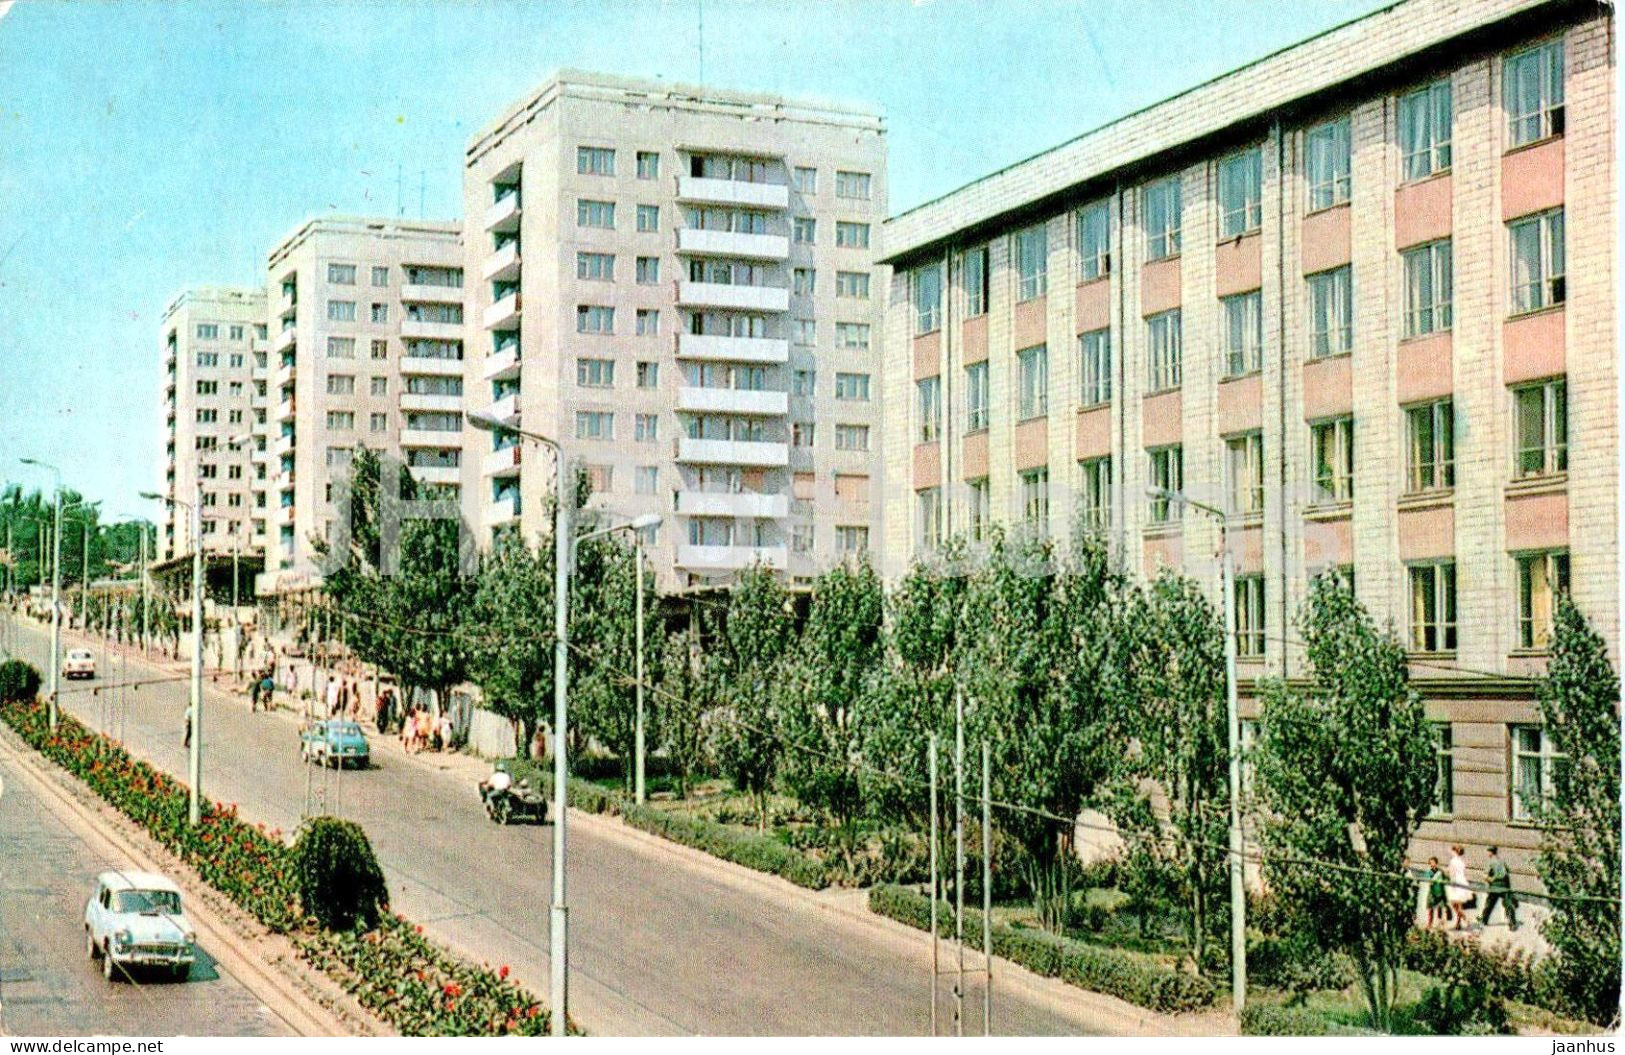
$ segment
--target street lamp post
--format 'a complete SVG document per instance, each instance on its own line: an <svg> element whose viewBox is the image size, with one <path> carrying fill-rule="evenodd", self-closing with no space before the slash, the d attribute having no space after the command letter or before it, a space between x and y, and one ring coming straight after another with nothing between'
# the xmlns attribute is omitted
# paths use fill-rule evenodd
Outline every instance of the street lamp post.
<svg viewBox="0 0 1625 1055"><path fill-rule="evenodd" d="M33 458L24 458L21 463L47 469L52 472L55 482L55 504L53 538L53 552L51 661L49 665L48 720L49 728L54 732L58 723L58 695L61 640L60 573L62 500L61 474L59 468Z"/></svg>

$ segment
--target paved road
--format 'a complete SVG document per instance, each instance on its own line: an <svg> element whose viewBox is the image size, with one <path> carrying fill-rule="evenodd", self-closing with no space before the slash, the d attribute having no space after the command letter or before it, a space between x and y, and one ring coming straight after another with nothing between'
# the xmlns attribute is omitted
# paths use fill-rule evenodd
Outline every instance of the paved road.
<svg viewBox="0 0 1625 1055"><path fill-rule="evenodd" d="M235 979L223 973L204 949L185 984L141 978L131 982L108 983L85 953L82 923L84 904L96 875L110 865L122 865L82 823L42 797L4 761L0 760L4 794L0 799L0 1021L0 1032L26 1036L95 1035L154 1036L191 1035L228 1036L282 1036L292 1032Z"/></svg>
<svg viewBox="0 0 1625 1055"><path fill-rule="evenodd" d="M660 852L577 825L570 830L571 1012L589 1031L601 1034L811 1035L869 1034L918 1035L928 1033L929 943L904 946L862 924L730 884ZM473 785L383 751L373 769L334 776L299 763L295 729L287 715L249 714L243 699L208 693L205 793L238 805L245 817L291 830L300 820L308 779L337 812L364 823L386 873L395 907L424 924L429 933L495 964L507 964L539 994L546 997L551 828L530 826L496 828L482 816ZM62 706L86 721L124 727L131 749L178 775L186 772L181 740L185 683L147 685L117 707L68 682ZM1068 1035L1102 1032L1107 1027L1006 991L996 1003L995 1031L1007 1034ZM17 634L22 655L43 666L49 633L29 624Z"/></svg>

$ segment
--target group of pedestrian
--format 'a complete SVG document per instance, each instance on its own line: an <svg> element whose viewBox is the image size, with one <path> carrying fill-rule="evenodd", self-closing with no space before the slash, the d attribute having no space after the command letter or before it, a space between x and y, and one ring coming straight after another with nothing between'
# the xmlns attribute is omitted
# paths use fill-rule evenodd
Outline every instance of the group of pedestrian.
<svg viewBox="0 0 1625 1055"><path fill-rule="evenodd" d="M326 713L329 718L349 718L354 721L359 717L361 702L359 686L353 678L332 677L328 680L326 688Z"/></svg>
<svg viewBox="0 0 1625 1055"><path fill-rule="evenodd" d="M1427 879L1427 926L1432 929L1436 924L1446 928L1453 919L1455 931L1468 928L1467 912L1477 906L1477 896L1469 880L1464 846L1454 845L1447 865L1442 868L1437 857L1430 858ZM1499 855L1498 846L1489 846L1488 851L1490 860L1485 872L1487 896L1478 922L1479 926L1489 925L1494 908L1502 905L1510 931L1516 931L1519 927L1517 916L1518 901L1511 885L1510 871Z"/></svg>
<svg viewBox="0 0 1625 1055"><path fill-rule="evenodd" d="M274 693L276 685L273 665L267 665L252 682L250 687L251 705L251 712L257 711L262 708L268 711L274 708Z"/></svg>
<svg viewBox="0 0 1625 1055"><path fill-rule="evenodd" d="M444 712L437 717L430 712L428 708L419 705L411 708L403 718L401 733L402 748L409 754L418 753L425 750L448 750L452 747L453 728L449 714Z"/></svg>

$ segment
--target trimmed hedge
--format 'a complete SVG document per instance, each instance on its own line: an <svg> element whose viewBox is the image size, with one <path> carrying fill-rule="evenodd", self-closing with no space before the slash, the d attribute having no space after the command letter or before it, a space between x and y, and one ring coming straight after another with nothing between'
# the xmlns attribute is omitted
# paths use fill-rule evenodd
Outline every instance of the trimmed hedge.
<svg viewBox="0 0 1625 1055"><path fill-rule="evenodd" d="M1240 1014L1240 1031L1242 1035L1307 1037L1328 1035L1328 1020L1319 1013L1303 1007L1289 1007L1272 1004L1247 1003Z"/></svg>
<svg viewBox="0 0 1625 1055"><path fill-rule="evenodd" d="M1094 945L1038 931L1022 930L996 923L992 927L993 952L1042 975L1059 978L1079 988L1111 995L1151 1010L1173 1013L1201 1010L1213 1005L1218 995L1212 984L1199 976L1183 973L1139 954ZM922 930L930 930L930 898L904 887L887 884L869 889L870 910ZM967 908L965 923L968 944L980 950L982 935L982 913ZM939 932L946 936L952 932L952 907L945 901L939 917Z"/></svg>

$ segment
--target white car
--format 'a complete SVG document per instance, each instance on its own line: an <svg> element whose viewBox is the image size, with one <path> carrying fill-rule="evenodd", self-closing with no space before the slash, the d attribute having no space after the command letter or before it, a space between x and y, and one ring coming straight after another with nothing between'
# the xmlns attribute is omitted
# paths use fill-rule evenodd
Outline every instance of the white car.
<svg viewBox="0 0 1625 1055"><path fill-rule="evenodd" d="M92 960L101 959L104 977L110 981L136 967L166 968L175 980L185 980L196 957L196 933L183 913L179 888L167 878L154 873L111 871L98 875L96 890L86 904L84 921L88 954Z"/></svg>
<svg viewBox="0 0 1625 1055"><path fill-rule="evenodd" d="M62 666L62 676L67 679L78 678L94 679L96 675L96 662L94 654L88 649L73 649L66 653Z"/></svg>

